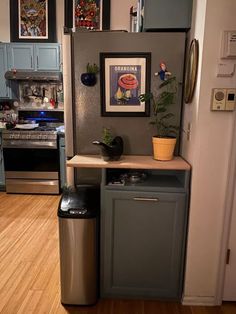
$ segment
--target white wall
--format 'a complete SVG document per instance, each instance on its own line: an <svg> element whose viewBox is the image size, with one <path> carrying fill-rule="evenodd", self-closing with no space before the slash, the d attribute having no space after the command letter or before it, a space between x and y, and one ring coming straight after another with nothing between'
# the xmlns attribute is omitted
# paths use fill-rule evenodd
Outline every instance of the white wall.
<svg viewBox="0 0 236 314"><path fill-rule="evenodd" d="M231 146L235 112L210 112L211 89L218 87L236 87L236 74L231 78L216 78L217 65L220 61L221 31L226 30L236 30L236 21L233 14L236 10L236 0L229 0L222 2L222 0L195 0L195 6L196 20L192 29L191 37L199 40L200 51L198 81L195 95L192 103L184 106L184 127L190 122L192 126L190 142L183 136L182 155L192 164L192 187L190 207L189 228L187 251L187 260L184 293L184 303L193 303L212 304L216 303L216 295L218 280L218 273L220 257L221 241L227 193ZM206 13L204 29L204 11ZM231 60L225 62L236 62Z"/></svg>
<svg viewBox="0 0 236 314"><path fill-rule="evenodd" d="M1 0L0 20L0 41L3 42L9 42L10 40L10 21L9 0Z"/></svg>
<svg viewBox="0 0 236 314"><path fill-rule="evenodd" d="M110 28L113 30L125 30L129 31L130 29L130 9L131 7L136 5L137 4L137 0L129 0L123 1L111 0L111 23Z"/></svg>

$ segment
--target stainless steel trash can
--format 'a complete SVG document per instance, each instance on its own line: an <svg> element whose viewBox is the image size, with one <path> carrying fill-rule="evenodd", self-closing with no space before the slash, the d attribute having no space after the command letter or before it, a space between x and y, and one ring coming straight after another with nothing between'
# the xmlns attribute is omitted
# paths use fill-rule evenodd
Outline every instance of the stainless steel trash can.
<svg viewBox="0 0 236 314"><path fill-rule="evenodd" d="M68 190L64 192L61 198L58 209L59 229L60 264L61 286L61 303L66 305L91 305L96 303L98 296L98 222L100 203L100 192L97 186L79 186L72 190Z"/></svg>

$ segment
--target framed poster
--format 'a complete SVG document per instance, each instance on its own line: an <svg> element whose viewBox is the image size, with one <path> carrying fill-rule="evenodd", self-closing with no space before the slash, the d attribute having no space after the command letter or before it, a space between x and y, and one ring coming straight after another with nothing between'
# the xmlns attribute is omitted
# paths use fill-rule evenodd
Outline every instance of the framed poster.
<svg viewBox="0 0 236 314"><path fill-rule="evenodd" d="M151 53L141 53L100 53L101 89L101 115L104 116L149 116L150 114L149 101L141 102L139 99L140 94L144 94L150 92L150 79L151 57Z"/></svg>
<svg viewBox="0 0 236 314"><path fill-rule="evenodd" d="M101 30L109 30L110 28L110 0L75 0L75 10L74 17L75 29Z"/></svg>
<svg viewBox="0 0 236 314"><path fill-rule="evenodd" d="M56 17L55 13L56 11L55 0L10 0L10 26L11 42L56 42Z"/></svg>

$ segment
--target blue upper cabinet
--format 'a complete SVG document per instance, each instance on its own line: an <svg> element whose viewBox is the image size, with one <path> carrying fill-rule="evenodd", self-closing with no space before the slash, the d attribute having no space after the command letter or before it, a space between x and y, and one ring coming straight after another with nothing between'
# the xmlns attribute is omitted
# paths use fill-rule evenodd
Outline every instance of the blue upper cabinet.
<svg viewBox="0 0 236 314"><path fill-rule="evenodd" d="M16 91L15 84L5 79L5 73L8 69L7 50L7 44L3 43L1 44L0 45L0 99L8 99L12 98L12 99L16 98Z"/></svg>
<svg viewBox="0 0 236 314"><path fill-rule="evenodd" d="M36 62L36 66L37 70L47 70L56 71L60 70L60 46L57 44L37 44L35 46Z"/></svg>
<svg viewBox="0 0 236 314"><path fill-rule="evenodd" d="M31 44L15 44L11 43L8 47L8 51L9 67L10 70L14 69L23 70L34 70L34 46Z"/></svg>
<svg viewBox="0 0 236 314"><path fill-rule="evenodd" d="M45 44L11 43L8 47L9 69L26 70L45 71L60 71L60 45L55 43L56 44Z"/></svg>
<svg viewBox="0 0 236 314"><path fill-rule="evenodd" d="M9 96L9 89L7 85L7 81L6 81L4 76L6 71L7 71L7 58L6 45L4 44L0 44L0 98L8 98Z"/></svg>

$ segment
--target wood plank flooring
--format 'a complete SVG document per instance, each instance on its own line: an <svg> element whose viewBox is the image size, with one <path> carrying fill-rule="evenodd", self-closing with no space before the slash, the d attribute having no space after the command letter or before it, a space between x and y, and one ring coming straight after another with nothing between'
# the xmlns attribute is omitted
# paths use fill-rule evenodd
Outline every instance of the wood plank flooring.
<svg viewBox="0 0 236 314"><path fill-rule="evenodd" d="M169 302L138 300L100 300L94 307L63 307L60 302L59 260L58 241L57 208L60 196L24 195L11 195L0 191L0 313L6 314L29 313L41 314L45 313L72 314L76 313L85 314L180 314L236 314L236 303L226 303L219 307L203 307L183 306L177 303Z"/></svg>

